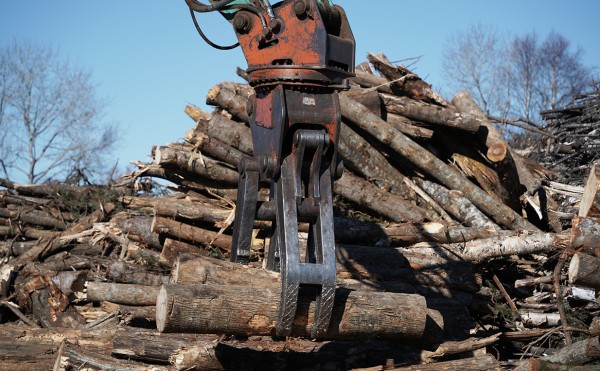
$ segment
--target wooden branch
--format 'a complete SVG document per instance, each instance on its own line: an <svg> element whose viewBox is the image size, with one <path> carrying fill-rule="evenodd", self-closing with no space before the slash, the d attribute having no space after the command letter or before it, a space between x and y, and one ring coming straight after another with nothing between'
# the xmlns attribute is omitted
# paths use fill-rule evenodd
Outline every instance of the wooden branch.
<svg viewBox="0 0 600 371"><path fill-rule="evenodd" d="M279 290L257 287L218 285L167 285L161 287L157 300L157 329L162 332L222 333L245 335L273 335L278 314L277 308L280 298ZM425 299L418 295L385 293L379 292L360 292L338 289L336 294L331 325L325 337L331 339L376 337L383 338L418 338L423 334L427 312ZM298 306L299 311L292 333L296 336L306 337L311 332L313 305L301 297Z"/></svg>
<svg viewBox="0 0 600 371"><path fill-rule="evenodd" d="M391 82L390 87L393 93L400 96L408 96L414 99L437 104L443 106L447 106L446 101L433 91L430 85L425 82L418 76L402 66L394 66L389 63L385 57L378 56L368 53L367 58L372 65L384 76Z"/></svg>
<svg viewBox="0 0 600 371"><path fill-rule="evenodd" d="M466 179L459 173L401 133L357 103L341 95L340 100L342 114L350 121L383 143L389 145L390 149L407 159L449 188L461 190L466 197L482 211L492 218L499 225L511 229L522 229L536 232L538 229L514 211L495 198L487 194Z"/></svg>

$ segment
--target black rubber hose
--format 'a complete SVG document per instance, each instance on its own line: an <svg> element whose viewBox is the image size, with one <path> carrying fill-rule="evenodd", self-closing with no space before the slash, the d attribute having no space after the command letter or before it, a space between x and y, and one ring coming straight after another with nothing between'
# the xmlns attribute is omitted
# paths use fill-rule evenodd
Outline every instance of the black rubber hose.
<svg viewBox="0 0 600 371"><path fill-rule="evenodd" d="M222 9L222 8L236 0L221 0L213 4L204 4L196 0L186 0L186 3L191 10L202 13L209 12Z"/></svg>

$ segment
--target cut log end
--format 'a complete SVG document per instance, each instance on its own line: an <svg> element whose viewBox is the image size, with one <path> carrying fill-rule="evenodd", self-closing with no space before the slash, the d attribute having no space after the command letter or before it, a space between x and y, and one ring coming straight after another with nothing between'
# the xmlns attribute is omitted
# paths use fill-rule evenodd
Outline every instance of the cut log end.
<svg viewBox="0 0 600 371"><path fill-rule="evenodd" d="M158 293L156 303L156 322L157 330L161 333L165 331L166 320L167 318L167 314L169 311L169 307L171 307L168 302L168 297L166 288L162 285Z"/></svg>
<svg viewBox="0 0 600 371"><path fill-rule="evenodd" d="M493 162L499 162L505 159L505 158L507 154L507 146L502 143L494 143L489 147L487 152L486 155L489 160Z"/></svg>

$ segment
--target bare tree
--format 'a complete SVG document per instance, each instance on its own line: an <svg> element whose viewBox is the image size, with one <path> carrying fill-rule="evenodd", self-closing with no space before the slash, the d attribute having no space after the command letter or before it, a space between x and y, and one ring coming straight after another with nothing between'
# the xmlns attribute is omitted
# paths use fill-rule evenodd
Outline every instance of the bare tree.
<svg viewBox="0 0 600 371"><path fill-rule="evenodd" d="M507 111L514 116L519 117L523 117L528 120L534 120L537 115L536 109L540 108L535 103L535 86L538 85L540 65L538 55L538 42L536 33L531 33L523 36L518 36L513 39L510 45L508 53L508 58L505 58L506 64L503 69L504 75L502 82L507 88L508 95L506 100L510 106Z"/></svg>
<svg viewBox="0 0 600 371"><path fill-rule="evenodd" d="M592 85L592 70L581 63L582 49L578 48L574 51L570 53L570 42L561 35L555 32L551 32L546 38L540 48L539 59L540 57L540 75L539 84L537 88L541 101L541 105L543 109L555 109L570 103L573 97L580 94Z"/></svg>
<svg viewBox="0 0 600 371"><path fill-rule="evenodd" d="M73 66L51 46L15 42L0 50L0 100L0 124L6 134L0 143L1 167L5 177L26 179L30 183L63 179L74 169L84 170L93 177L98 177L106 168L103 160L114 148L117 142L117 126L103 123L103 116L106 105L104 101L96 97L96 87L92 82L91 73L84 69Z"/></svg>
<svg viewBox="0 0 600 371"><path fill-rule="evenodd" d="M592 80L592 70L581 62L582 56L581 48L572 52L568 39L553 31L541 43L537 34L533 32L524 35L499 37L495 29L480 25L476 25L449 38L445 53L444 70L451 86L469 91L479 104L488 114L505 119L521 119L527 122L540 122L539 112L566 104L574 96L590 88Z"/></svg>
<svg viewBox="0 0 600 371"><path fill-rule="evenodd" d="M494 28L481 24L471 26L466 32L459 32L454 34L448 39L444 57L444 71L450 85L458 90L467 90L485 112L490 113L498 110L501 104L499 100L501 95L499 91L499 81L501 77L501 59L497 58L503 49L502 40Z"/></svg>

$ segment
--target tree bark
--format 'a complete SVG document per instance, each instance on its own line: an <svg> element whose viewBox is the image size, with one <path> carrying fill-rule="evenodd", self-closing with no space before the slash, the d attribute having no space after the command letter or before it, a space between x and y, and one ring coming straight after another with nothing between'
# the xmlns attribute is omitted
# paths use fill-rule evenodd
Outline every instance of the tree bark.
<svg viewBox="0 0 600 371"><path fill-rule="evenodd" d="M466 179L458 172L447 165L385 122L371 113L362 106L343 96L340 96L340 102L343 115L350 121L362 129L368 132L383 143L389 145L390 149L407 159L450 189L460 189L471 202L487 215L491 217L496 223L509 229L520 229L532 231L537 231L538 229L514 211L495 198L487 194Z"/></svg>
<svg viewBox="0 0 600 371"><path fill-rule="evenodd" d="M582 253L576 253L571 259L568 272L569 278L569 282L572 284L589 287L600 290L600 258Z"/></svg>
<svg viewBox="0 0 600 371"><path fill-rule="evenodd" d="M133 215L129 212L123 212L117 214L111 218L109 224L119 229L130 240L152 249L157 250L161 248L161 243L158 234L151 232L152 216L146 215ZM157 204L161 204L164 203L169 204L170 200L166 198L157 198ZM139 199L139 197L135 197L133 198L129 198L128 206L134 206L130 203L132 199Z"/></svg>
<svg viewBox="0 0 600 371"><path fill-rule="evenodd" d="M441 362L404 367L396 367L385 370L400 371L479 371L483 370L490 371L501 371L501 367L499 363L492 354L486 354L484 355L471 358L467 358Z"/></svg>
<svg viewBox="0 0 600 371"><path fill-rule="evenodd" d="M162 146L155 149L154 163L162 167L170 167L197 175L198 176L207 178L214 181L223 182L232 185L238 184L238 172L225 166L217 161L205 156L200 153L195 153L179 148L178 149Z"/></svg>
<svg viewBox="0 0 600 371"><path fill-rule="evenodd" d="M404 177L400 172L389 163L385 157L363 138L346 125L342 124L338 146L339 152L344 160L344 165L350 169L368 179L374 179L390 192L401 196L407 200L415 199L414 192L408 189L406 185L403 181Z"/></svg>
<svg viewBox="0 0 600 371"><path fill-rule="evenodd" d="M398 97L390 95L380 94L388 112L406 117L413 120L439 125L447 126L452 128L474 133L478 131L482 123L480 119L470 114L463 113L451 108L427 103L407 97Z"/></svg>
<svg viewBox="0 0 600 371"><path fill-rule="evenodd" d="M248 114L248 110L247 106L248 100L237 92L222 84L218 84L209 90L206 99L206 104L220 107L224 109L239 120L245 122L249 122L250 118Z"/></svg>
<svg viewBox="0 0 600 371"><path fill-rule="evenodd" d="M138 265L129 264L121 260L108 263L106 270L106 277L110 282L134 284L149 286L158 286L168 282L168 276L166 276L148 271L147 267L143 267Z"/></svg>
<svg viewBox="0 0 600 371"><path fill-rule="evenodd" d="M428 181L420 181L419 184L426 192L450 214L463 224L469 227L473 227L499 229L497 225L493 222L473 205L468 199L464 197L460 191L456 190L451 191L435 183Z"/></svg>
<svg viewBox="0 0 600 371"><path fill-rule="evenodd" d="M87 290L86 297L88 301L97 302L107 301L112 303L136 306L141 306L154 305L159 291L159 287L153 286L130 284L93 282L91 281L87 283Z"/></svg>
<svg viewBox="0 0 600 371"><path fill-rule="evenodd" d="M389 193L362 179L349 172L344 172L343 177L334 183L334 192L339 195L361 206L397 222L418 222L422 221L427 217L434 218L425 211L399 196Z"/></svg>
<svg viewBox="0 0 600 371"><path fill-rule="evenodd" d="M388 62L386 58L368 54L367 58L379 72L389 80L391 90L395 95L404 96L408 96L414 99L426 102L435 103L442 106L447 106L445 100L438 95L432 90L430 85L425 82L418 76L403 66L395 66Z"/></svg>
<svg viewBox="0 0 600 371"><path fill-rule="evenodd" d="M159 234L164 234L172 237L173 238L180 239L202 245L208 244L222 249L227 251L231 251L232 240L231 236L207 230L176 221L166 218L155 216L152 225L152 231Z"/></svg>
<svg viewBox="0 0 600 371"><path fill-rule="evenodd" d="M228 144L216 138L209 136L202 132L191 130L186 133L185 140L193 145L203 153L205 153L216 159L232 165L237 166L242 158L247 156L247 155Z"/></svg>
<svg viewBox="0 0 600 371"><path fill-rule="evenodd" d="M82 349L79 345L68 342L64 342L60 347L57 353L53 369L61 371L87 369L94 369L112 371L167 371L169 368L153 365L151 366L131 361L113 358L107 355L86 349Z"/></svg>
<svg viewBox="0 0 600 371"><path fill-rule="evenodd" d="M566 365L580 365L591 362L600 358L600 344L599 337L597 336L588 339L576 342L569 346L566 346L556 353L541 359L544 361Z"/></svg>
<svg viewBox="0 0 600 371"><path fill-rule="evenodd" d="M154 211L155 215L175 219L183 218L192 221L200 221L212 223L220 223L227 219L231 215L231 210L214 206L212 204L201 202L196 202L188 199L172 200L165 200L163 202L159 202L154 205Z"/></svg>
<svg viewBox="0 0 600 371"><path fill-rule="evenodd" d="M10 210L6 208L0 208L0 217L10 219L11 221L25 223L37 226L59 230L64 230L68 228L65 222L60 220L45 212L38 210L34 210L26 208L18 210Z"/></svg>
<svg viewBox="0 0 600 371"><path fill-rule="evenodd" d="M159 262L165 267L173 267L178 257L182 255L201 256L206 256L210 253L193 245L185 242L169 238L166 238L164 242Z"/></svg>
<svg viewBox="0 0 600 371"><path fill-rule="evenodd" d="M1 324L0 329L0 362L2 367L13 371L46 370L52 370L58 349L61 343L66 340L75 341L85 349L99 349L106 350L110 348L114 334L114 330L87 330L63 328L35 328L11 324Z"/></svg>
<svg viewBox="0 0 600 371"><path fill-rule="evenodd" d="M420 126L424 124L417 123L404 117L405 116L397 115L392 113L388 113L386 120L389 124L397 130L413 138L418 139L428 139L432 138L434 131L426 127Z"/></svg>
<svg viewBox="0 0 600 371"><path fill-rule="evenodd" d="M501 239L493 238L478 240L457 244L453 244L435 245L435 247L424 247L418 246L407 249L403 248L398 248L399 252L407 250L421 253L428 256L448 261L462 261L481 262L491 258L513 255L520 255L554 251L572 247L572 236L568 233L559 234L549 233L540 233L536 233L515 235Z"/></svg>
<svg viewBox="0 0 600 371"><path fill-rule="evenodd" d="M270 336L275 334L275 325L277 321L280 292L276 289L256 287L213 285L167 285L161 287L157 300L157 328L162 332L222 333L237 334L245 336L258 335ZM376 337L383 338L404 338L413 339L421 337L425 328L425 321L427 313L425 299L418 295L375 292L359 292L342 289L337 289L331 323L325 338L330 339L352 339ZM298 311L292 332L294 336L305 337L309 335L312 324L313 303L308 302L305 297L299 297Z"/></svg>
<svg viewBox="0 0 600 371"><path fill-rule="evenodd" d="M595 255L596 257L600 257L600 218L591 218L575 217L572 221L572 225L571 232L573 236L573 248L581 251L590 255Z"/></svg>

